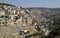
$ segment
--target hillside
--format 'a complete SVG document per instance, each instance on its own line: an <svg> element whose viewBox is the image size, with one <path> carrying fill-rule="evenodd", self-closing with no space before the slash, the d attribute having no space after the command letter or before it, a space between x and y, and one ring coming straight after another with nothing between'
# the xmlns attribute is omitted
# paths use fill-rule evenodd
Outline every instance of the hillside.
<svg viewBox="0 0 60 38"><path fill-rule="evenodd" d="M35 7L31 8L33 7L29 8L17 7L17 6L9 4L1 3L0 4L0 38L56 38L58 36L59 38L60 34L60 8L45 8L39 7Z"/></svg>

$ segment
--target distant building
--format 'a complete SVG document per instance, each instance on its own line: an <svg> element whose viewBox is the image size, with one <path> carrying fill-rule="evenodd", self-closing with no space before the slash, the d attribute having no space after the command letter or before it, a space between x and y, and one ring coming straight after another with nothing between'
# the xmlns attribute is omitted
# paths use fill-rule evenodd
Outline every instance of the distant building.
<svg viewBox="0 0 60 38"><path fill-rule="evenodd" d="M0 26L6 26L7 22L6 19L0 18Z"/></svg>
<svg viewBox="0 0 60 38"><path fill-rule="evenodd" d="M6 15L5 14L5 12L4 11L0 11L0 16Z"/></svg>

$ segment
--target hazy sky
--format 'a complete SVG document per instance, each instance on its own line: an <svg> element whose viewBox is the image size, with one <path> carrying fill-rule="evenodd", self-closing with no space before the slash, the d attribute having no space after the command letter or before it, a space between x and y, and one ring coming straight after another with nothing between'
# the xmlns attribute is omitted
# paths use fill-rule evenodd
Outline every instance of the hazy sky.
<svg viewBox="0 0 60 38"><path fill-rule="evenodd" d="M55 7L53 8L58 7L60 7L60 0L0 0L0 2L4 3L8 3L14 5L25 7Z"/></svg>

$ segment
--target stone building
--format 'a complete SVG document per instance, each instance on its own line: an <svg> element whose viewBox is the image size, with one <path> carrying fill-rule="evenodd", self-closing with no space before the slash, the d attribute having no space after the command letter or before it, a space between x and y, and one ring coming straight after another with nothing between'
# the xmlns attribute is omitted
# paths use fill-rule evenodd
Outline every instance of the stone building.
<svg viewBox="0 0 60 38"><path fill-rule="evenodd" d="M5 14L5 12L1 10L0 11L0 16L6 15Z"/></svg>
<svg viewBox="0 0 60 38"><path fill-rule="evenodd" d="M7 22L6 19L0 18L0 26L6 26Z"/></svg>

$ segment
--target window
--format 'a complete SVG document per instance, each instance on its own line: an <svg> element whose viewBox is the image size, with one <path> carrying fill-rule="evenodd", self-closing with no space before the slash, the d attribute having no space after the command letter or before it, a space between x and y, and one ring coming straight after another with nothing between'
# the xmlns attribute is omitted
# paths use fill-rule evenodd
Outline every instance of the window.
<svg viewBox="0 0 60 38"><path fill-rule="evenodd" d="M1 25L1 21L0 23Z"/></svg>
<svg viewBox="0 0 60 38"><path fill-rule="evenodd" d="M0 24L0 26L1 26L1 25Z"/></svg>
<svg viewBox="0 0 60 38"><path fill-rule="evenodd" d="M18 12L14 13L17 14L17 13Z"/></svg>
<svg viewBox="0 0 60 38"><path fill-rule="evenodd" d="M4 23L5 22L1 23L4 24Z"/></svg>

